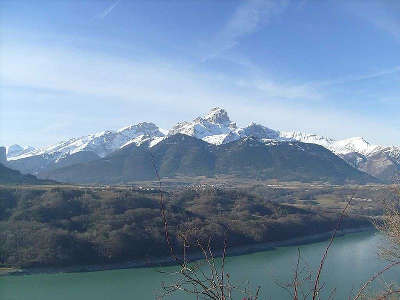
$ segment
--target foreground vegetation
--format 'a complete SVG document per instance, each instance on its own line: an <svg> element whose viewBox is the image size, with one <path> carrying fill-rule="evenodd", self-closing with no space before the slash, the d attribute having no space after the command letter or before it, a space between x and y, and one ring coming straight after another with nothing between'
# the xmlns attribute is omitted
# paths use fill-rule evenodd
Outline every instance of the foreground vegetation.
<svg viewBox="0 0 400 300"><path fill-rule="evenodd" d="M227 252L227 244L225 239L221 259L217 262L209 243L205 244L198 240L192 241L184 237L183 252L187 247L194 246L201 250L204 259L195 263L191 263L186 259L185 255L181 258L175 255L176 248L172 245L168 237L168 218L162 213L165 224L166 240L171 250L171 256L174 257L179 270L170 274L177 279L173 282L168 284L162 283L162 292L160 298L173 295L177 292L182 292L189 296L198 299L229 300L237 299L250 300L260 299L260 287L254 289L250 287L250 283L239 285L232 280L232 276L225 271L225 259ZM384 276L386 272L400 265L400 193L398 188L393 188L390 199L382 199L378 202L383 208L383 215L379 218L374 218L377 229L387 238L389 245L381 249L379 255L389 263L385 266L356 288L348 295L348 299L356 300L361 299L374 299L378 300L391 299L399 299L400 289L398 282L386 282ZM314 270L308 268L301 255L300 247L298 249L297 262L293 268L293 274L288 274L288 282L274 282L288 293L288 298L293 300L308 299L316 300L321 299L334 299L336 292L340 287L328 287L322 281L322 273L325 263L338 232L343 225L347 212L351 208L352 202L356 198L354 194L348 198L346 204L338 215L335 227L324 251L321 255L319 267ZM378 281L383 281L383 286L380 290L372 286ZM161 204L164 198L160 194ZM166 209L162 206L162 212Z"/></svg>
<svg viewBox="0 0 400 300"><path fill-rule="evenodd" d="M29 267L61 266L114 263L135 259L150 259L169 255L169 247L165 242L165 225L160 211L159 194L158 190L134 190L127 188L90 188L59 186L35 186L30 187L0 187L0 266ZM314 197L296 193L292 190L270 189L268 193L264 190L257 195L257 188L252 191L201 187L172 191L164 194L171 244L180 248L183 242L182 236L200 241L213 240L213 249L223 249L226 236L229 240L229 246L234 246L283 240L330 231L334 228L337 214L336 210L320 205L313 189L309 191ZM360 209L344 220L342 226L346 228L363 227L369 225L370 221L364 210ZM304 203L296 198L310 197L311 204ZM342 206L339 199L337 205ZM374 213L378 211L367 210Z"/></svg>

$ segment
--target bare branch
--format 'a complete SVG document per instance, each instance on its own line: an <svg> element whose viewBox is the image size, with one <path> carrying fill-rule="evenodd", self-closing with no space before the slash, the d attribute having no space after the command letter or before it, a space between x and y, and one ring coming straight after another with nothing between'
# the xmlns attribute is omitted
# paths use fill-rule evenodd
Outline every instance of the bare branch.
<svg viewBox="0 0 400 300"><path fill-rule="evenodd" d="M341 213L338 221L335 228L330 240L327 246L320 262L320 265L318 269L316 278L314 283L313 294L312 298L313 300L317 299L318 296L320 291L319 284L320 280L320 276L326 259L331 246L342 223L345 213L350 206L352 200L354 196L353 194L349 200L346 205L343 209Z"/></svg>

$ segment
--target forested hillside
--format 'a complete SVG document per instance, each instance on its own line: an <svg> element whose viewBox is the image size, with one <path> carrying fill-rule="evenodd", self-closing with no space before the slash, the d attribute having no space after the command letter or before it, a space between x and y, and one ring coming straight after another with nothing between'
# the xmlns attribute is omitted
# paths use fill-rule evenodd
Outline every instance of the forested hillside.
<svg viewBox="0 0 400 300"><path fill-rule="evenodd" d="M38 184L55 183L54 181L46 180L41 180L32 175L26 175L19 173L21 172L6 167L0 163L0 184Z"/></svg>
<svg viewBox="0 0 400 300"><path fill-rule="evenodd" d="M121 262L137 258L146 258L167 256L168 252L164 238L164 225L160 216L159 193L155 191L134 191L116 188L100 189L61 187L56 188L44 187L31 188L2 187L0 191L0 264L7 266L36 267L41 266L59 266L97 264ZM207 188L205 189L187 189L165 194L167 215L172 243L180 248L181 241L178 237L179 233L186 234L190 240L199 239L204 242L211 236L214 248L220 248L227 232L229 246L249 244L272 241L278 241L332 230L336 221L337 213L328 210L297 207L268 201L274 197L271 193L267 198L239 191ZM353 215L344 220L343 227L356 227L368 225L370 220L361 216Z"/></svg>

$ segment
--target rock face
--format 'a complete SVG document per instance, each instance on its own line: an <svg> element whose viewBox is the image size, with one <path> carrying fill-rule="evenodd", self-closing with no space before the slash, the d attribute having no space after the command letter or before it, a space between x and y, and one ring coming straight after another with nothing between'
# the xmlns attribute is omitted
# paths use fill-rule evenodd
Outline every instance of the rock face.
<svg viewBox="0 0 400 300"><path fill-rule="evenodd" d="M4 164L3 165L7 162L6 152L6 148L4 147L0 147L0 164Z"/></svg>
<svg viewBox="0 0 400 300"><path fill-rule="evenodd" d="M191 122L181 122L174 126L168 133L169 136L179 133L191 136L205 141L212 144L219 145L235 141L245 137L253 136L262 139L280 139L279 132L258 124L252 122L249 126L242 128L238 128L236 124L230 120L227 112L223 108L212 108L209 113L202 117L198 117Z"/></svg>

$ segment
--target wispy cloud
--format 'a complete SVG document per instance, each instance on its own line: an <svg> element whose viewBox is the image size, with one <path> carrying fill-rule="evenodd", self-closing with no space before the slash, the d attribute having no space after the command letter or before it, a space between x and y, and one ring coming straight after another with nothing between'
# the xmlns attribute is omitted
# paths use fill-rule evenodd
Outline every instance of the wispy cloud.
<svg viewBox="0 0 400 300"><path fill-rule="evenodd" d="M220 105L232 112L232 119L242 123L254 120L276 129L289 130L296 129L340 136L344 133L372 136L384 131L388 140L397 135L383 125L375 126L367 118L359 117L360 122L363 126L362 132L358 126L350 133L347 124L352 120L357 119L352 112L332 111L332 107L321 105L330 92L325 90L323 95L319 85L305 85L300 82L295 83L282 81L273 76L265 76L261 74L251 74L247 77L228 76L220 78L213 72L195 72L183 65L169 63L165 65L158 60L124 59L117 56L104 55L63 47L43 47L28 46L24 44L17 47L4 46L0 58L0 81L3 86L8 85L9 89L20 90L23 86L58 92L53 96L37 95L37 99L43 102L31 103L34 92L29 90L24 97L18 97L21 103L16 107L16 97L10 95L2 99L7 109L3 122L5 128L14 122L17 116L24 116L34 111L44 111L43 116L50 115L47 106L52 106L56 111L73 109L74 119L60 117L61 121L67 119L69 128L63 136L82 135L81 129L95 125L83 123L82 119L97 125L96 130L109 126L94 117L102 115L109 125L113 116L119 116L115 123L118 127L128 124L134 120L147 121L157 119L160 125L167 127L183 119L189 119L210 107ZM400 71L396 68L359 76L349 77L345 80L360 80ZM42 129L38 130L37 135L31 135L39 140L49 138ZM19 141L3 129L7 141ZM15 112L10 112L11 107L15 107ZM21 132L27 131L21 125ZM309 100L315 100L311 106ZM21 133L20 138L26 140ZM158 109L158 115L153 111ZM30 122L21 122L26 125ZM48 118L43 117L43 122Z"/></svg>
<svg viewBox="0 0 400 300"><path fill-rule="evenodd" d="M270 99L281 100L318 100L323 98L323 96L317 88L309 85L301 84L291 84L277 83L275 80L263 78L256 78L251 80L240 80L236 82L237 85L246 88L253 89L262 95Z"/></svg>
<svg viewBox="0 0 400 300"><path fill-rule="evenodd" d="M174 65L148 61L144 63L139 60L126 60L111 56L95 55L83 52L77 53L73 49L47 48L40 48L24 46L16 48L11 47L4 50L5 55L0 56L0 79L3 83L8 85L68 92L78 94L97 96L113 99L136 101L142 100L169 103L180 101L187 102L189 98L205 101L212 103L222 97L229 98L238 98L243 94L245 98L258 96L267 99L301 99L305 100L318 98L318 93L311 87L277 81L272 78L257 74L253 74L242 80L229 76L219 78L214 72L194 72L183 65ZM27 49L29 49L30 57L25 56Z"/></svg>
<svg viewBox="0 0 400 300"><path fill-rule="evenodd" d="M372 0L365 2L362 1L358 2L345 2L345 6L350 10L356 15L364 19L377 28L384 31L392 36L400 42L400 19L398 15L400 8L400 1L390 1Z"/></svg>
<svg viewBox="0 0 400 300"><path fill-rule="evenodd" d="M205 61L215 57L232 48L239 44L241 39L250 34L254 33L269 22L273 16L282 13L288 4L288 0L279 0L275 1L271 0L250 0L248 1L243 1L237 8L231 17L220 32L216 35L214 42L210 43L212 48L211 53L204 57L201 61Z"/></svg>
<svg viewBox="0 0 400 300"><path fill-rule="evenodd" d="M366 80L374 79L394 74L400 73L400 65L395 67L365 74L351 75L344 76L344 77L331 80L322 81L318 81L310 83L307 85L320 86L330 86L335 85L344 84L361 81Z"/></svg>
<svg viewBox="0 0 400 300"><path fill-rule="evenodd" d="M103 12L96 16L98 19L102 19L108 16L117 5L119 4L121 0L118 0L113 3L113 4L106 8Z"/></svg>

